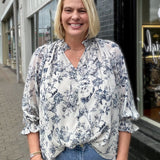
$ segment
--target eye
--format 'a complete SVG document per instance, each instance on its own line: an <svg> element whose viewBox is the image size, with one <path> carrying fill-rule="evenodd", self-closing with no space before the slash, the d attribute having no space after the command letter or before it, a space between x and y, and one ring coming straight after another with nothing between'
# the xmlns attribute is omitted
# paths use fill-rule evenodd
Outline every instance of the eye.
<svg viewBox="0 0 160 160"><path fill-rule="evenodd" d="M86 11L84 10L82 10L79 12L86 13Z"/></svg>
<svg viewBox="0 0 160 160"><path fill-rule="evenodd" d="M63 9L65 10L64 11L68 13L72 12L72 9L68 7Z"/></svg>
<svg viewBox="0 0 160 160"><path fill-rule="evenodd" d="M69 9L64 10L67 12L71 12L71 10Z"/></svg>
<svg viewBox="0 0 160 160"><path fill-rule="evenodd" d="M84 13L88 12L84 9L80 9L79 12Z"/></svg>

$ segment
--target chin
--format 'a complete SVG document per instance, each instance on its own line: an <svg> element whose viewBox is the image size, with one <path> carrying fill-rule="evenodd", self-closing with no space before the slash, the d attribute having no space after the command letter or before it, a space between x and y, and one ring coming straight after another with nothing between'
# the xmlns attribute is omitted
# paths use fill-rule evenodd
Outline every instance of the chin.
<svg viewBox="0 0 160 160"><path fill-rule="evenodd" d="M85 35L84 32L80 31L81 32L77 31L73 32L75 31L71 32L70 31L70 35L77 36L81 36Z"/></svg>

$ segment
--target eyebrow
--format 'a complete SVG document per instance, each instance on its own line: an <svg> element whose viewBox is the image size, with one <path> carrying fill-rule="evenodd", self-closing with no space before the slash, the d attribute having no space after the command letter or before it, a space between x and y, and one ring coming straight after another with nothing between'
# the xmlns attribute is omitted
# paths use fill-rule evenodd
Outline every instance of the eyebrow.
<svg viewBox="0 0 160 160"><path fill-rule="evenodd" d="M67 6L62 9L72 9L72 7ZM82 10L80 9L87 10L83 7L80 7L82 8L78 8L78 10Z"/></svg>
<svg viewBox="0 0 160 160"><path fill-rule="evenodd" d="M65 7L62 9L69 9L67 8L71 9L73 7Z"/></svg>

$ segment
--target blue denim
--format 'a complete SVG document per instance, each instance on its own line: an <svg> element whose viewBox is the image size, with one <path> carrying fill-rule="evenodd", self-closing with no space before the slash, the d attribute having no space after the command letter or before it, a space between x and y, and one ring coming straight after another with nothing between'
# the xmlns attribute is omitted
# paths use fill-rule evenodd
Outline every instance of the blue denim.
<svg viewBox="0 0 160 160"><path fill-rule="evenodd" d="M65 148L65 149L58 157L57 156L55 160L108 160L103 158L88 144L84 144L86 145L83 145L83 147L78 145L79 146L77 146L73 149Z"/></svg>

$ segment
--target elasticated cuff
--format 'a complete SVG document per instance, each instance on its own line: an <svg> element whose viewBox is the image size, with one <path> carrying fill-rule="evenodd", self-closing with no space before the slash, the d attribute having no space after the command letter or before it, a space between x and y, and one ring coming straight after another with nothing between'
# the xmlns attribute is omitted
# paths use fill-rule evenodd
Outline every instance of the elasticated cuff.
<svg viewBox="0 0 160 160"><path fill-rule="evenodd" d="M32 132L33 133L35 133L39 131L39 125L33 123L25 127L24 128L21 132L22 135L26 135Z"/></svg>
<svg viewBox="0 0 160 160"><path fill-rule="evenodd" d="M124 118L124 119L120 121L119 130L119 131L130 132L128 133L133 133L139 129L138 126L137 126L134 124L133 123L131 120L132 119L128 119Z"/></svg>

